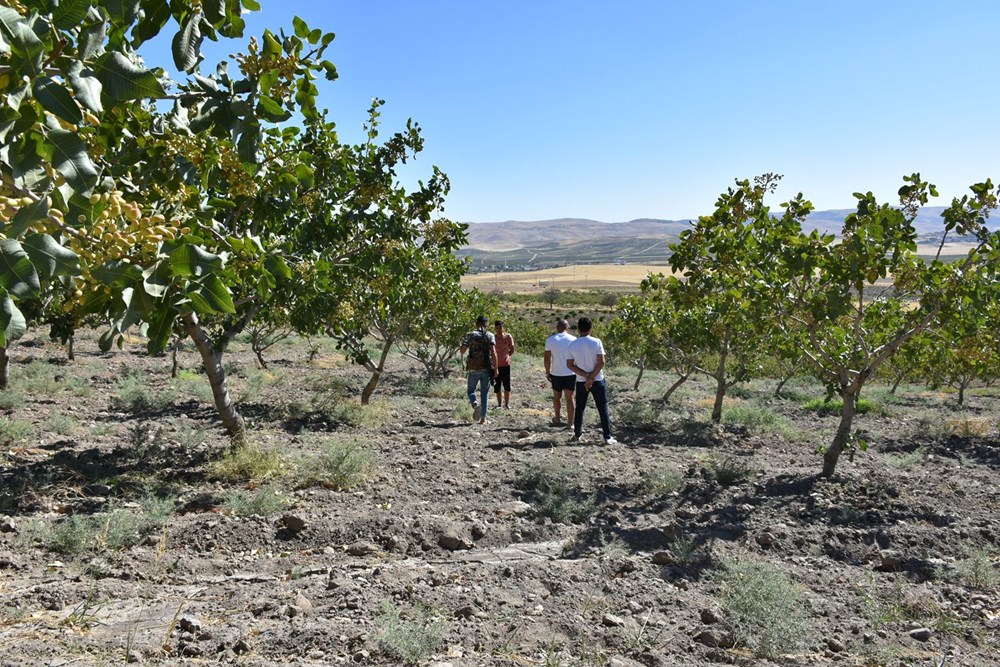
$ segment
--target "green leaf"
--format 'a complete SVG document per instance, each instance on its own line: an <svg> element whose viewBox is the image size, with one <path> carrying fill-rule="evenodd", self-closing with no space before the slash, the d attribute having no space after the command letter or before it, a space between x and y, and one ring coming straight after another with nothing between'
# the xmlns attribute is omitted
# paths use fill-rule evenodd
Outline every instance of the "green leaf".
<svg viewBox="0 0 1000 667"><path fill-rule="evenodd" d="M289 281L293 276L293 272L282 257L275 255L267 255L264 260L265 267L271 274L282 278Z"/></svg>
<svg viewBox="0 0 1000 667"><path fill-rule="evenodd" d="M161 298L165 297L169 289L171 282L171 277L169 273L169 268L164 261L159 261L143 271L143 288L147 293L155 298Z"/></svg>
<svg viewBox="0 0 1000 667"><path fill-rule="evenodd" d="M165 0L142 0L143 17L133 29L132 33L134 40L140 44L156 37L171 18L169 3Z"/></svg>
<svg viewBox="0 0 1000 667"><path fill-rule="evenodd" d="M107 22L102 19L84 27L81 29L78 41L78 51L80 59L84 61L88 61L97 56L102 50L107 37Z"/></svg>
<svg viewBox="0 0 1000 667"><path fill-rule="evenodd" d="M292 114L284 108L276 101L266 95L262 95L258 103L257 110L257 114L266 121L273 122L282 122L289 119Z"/></svg>
<svg viewBox="0 0 1000 667"><path fill-rule="evenodd" d="M26 333L26 323L25 318L9 295L5 290L0 289L0 339L0 346L8 347L11 342L20 338Z"/></svg>
<svg viewBox="0 0 1000 667"><path fill-rule="evenodd" d="M296 36L302 39L306 39L310 33L309 27L305 21L297 16L293 16L293 25Z"/></svg>
<svg viewBox="0 0 1000 667"><path fill-rule="evenodd" d="M61 0L53 10L52 13L53 21L56 27L62 30L69 30L75 28L81 24L86 17L91 5L91 0Z"/></svg>
<svg viewBox="0 0 1000 667"><path fill-rule="evenodd" d="M19 24L24 24L24 18L15 10L6 6L0 6L0 32L6 37L8 41L12 41L16 39L19 32Z"/></svg>
<svg viewBox="0 0 1000 667"><path fill-rule="evenodd" d="M224 263L221 257L211 253L196 245L185 243L169 254L170 267L175 275L186 277L199 277L214 272L222 271Z"/></svg>
<svg viewBox="0 0 1000 667"><path fill-rule="evenodd" d="M261 5L255 0L242 0L242 6L246 9L250 11L260 11Z"/></svg>
<svg viewBox="0 0 1000 667"><path fill-rule="evenodd" d="M104 93L116 102L148 98L155 99L163 98L166 94L159 81L152 72L137 65L122 54L117 52L104 53L98 60L95 67L95 74L104 87Z"/></svg>
<svg viewBox="0 0 1000 667"><path fill-rule="evenodd" d="M229 290L218 276L214 274L207 275L198 283L192 283L187 293L196 311L202 313L225 313L232 314L236 312L234 304Z"/></svg>
<svg viewBox="0 0 1000 667"><path fill-rule="evenodd" d="M91 270L92 275L103 284L111 286L125 286L133 283L142 277L140 268L132 264L124 262L120 260L111 260Z"/></svg>
<svg viewBox="0 0 1000 667"><path fill-rule="evenodd" d="M225 20L225 4L224 0L203 0L202 4L202 8L205 14L207 21L214 26L217 26Z"/></svg>
<svg viewBox="0 0 1000 667"><path fill-rule="evenodd" d="M60 129L49 129L46 133L46 139L49 146L52 150L52 161L55 168L77 192L85 196L89 195L98 182L99 175L95 166L89 157L87 146L76 133L71 132Z"/></svg>
<svg viewBox="0 0 1000 667"><path fill-rule="evenodd" d="M46 198L42 198L37 201L29 205L20 207L10 222L3 230L5 235L10 238L16 238L21 236L29 225L37 221L45 219L48 215L49 209Z"/></svg>
<svg viewBox="0 0 1000 667"><path fill-rule="evenodd" d="M104 0L106 10L113 23L123 27L127 27L132 25L136 18L141 4L140 0Z"/></svg>
<svg viewBox="0 0 1000 667"><path fill-rule="evenodd" d="M18 241L12 239L6 239L0 242L0 288L19 298L28 298L37 294L40 289L39 279L31 260Z"/></svg>
<svg viewBox="0 0 1000 667"><path fill-rule="evenodd" d="M163 351L169 343L173 330L174 321L176 317L177 313L173 308L167 308L156 312L148 319L149 325L146 334L148 338L147 347L147 351L151 354L156 354Z"/></svg>
<svg viewBox="0 0 1000 667"><path fill-rule="evenodd" d="M73 61L70 66L68 74L68 79L77 100L87 108L97 114L103 112L103 105L101 101L101 94L103 86L91 70L84 68L82 63L78 61Z"/></svg>
<svg viewBox="0 0 1000 667"><path fill-rule="evenodd" d="M176 33L172 41L172 51L175 64L178 70L186 72L192 71L197 65L201 58L201 46L203 37L200 26L202 18L200 12L194 12L188 15L180 31Z"/></svg>
<svg viewBox="0 0 1000 667"><path fill-rule="evenodd" d="M22 240L22 245L36 268L44 277L75 276L80 274L79 257L71 250L61 245L51 236L47 234L29 234Z"/></svg>
<svg viewBox="0 0 1000 667"><path fill-rule="evenodd" d="M76 125L82 121L82 114L77 104L65 87L46 75L34 82L33 92L35 97L45 110L67 122Z"/></svg>

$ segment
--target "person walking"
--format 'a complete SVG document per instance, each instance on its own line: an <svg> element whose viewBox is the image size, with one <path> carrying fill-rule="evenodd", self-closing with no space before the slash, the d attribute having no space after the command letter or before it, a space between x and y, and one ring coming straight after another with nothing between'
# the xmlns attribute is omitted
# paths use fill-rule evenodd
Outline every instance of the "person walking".
<svg viewBox="0 0 1000 667"><path fill-rule="evenodd" d="M577 338L568 332L568 323L566 319L561 319L556 322L556 333L549 336L546 341L544 355L544 365L546 377L550 382L553 392L553 418L551 422L553 426L566 426L575 415L574 396L576 380L576 376L567 366L567 360L569 356L569 344ZM561 406L564 400L566 407L566 423L561 420Z"/></svg>
<svg viewBox="0 0 1000 667"><path fill-rule="evenodd" d="M497 371L495 385L497 406L509 410L510 406L511 380L511 357L515 351L515 344L513 336L505 331L505 326L502 319L495 321L495 345L497 361ZM503 393L503 399L501 402L501 389Z"/></svg>
<svg viewBox="0 0 1000 667"><path fill-rule="evenodd" d="M496 376L497 358L494 335L486 330L488 319L480 314L476 321L476 329L465 334L460 345L460 355L470 352L466 360L467 380L467 394L473 410L473 421L477 421L481 424L486 424L491 379ZM475 396L478 387L480 400Z"/></svg>
<svg viewBox="0 0 1000 667"><path fill-rule="evenodd" d="M574 434L570 442L575 443L580 442L582 431L584 413L588 395L592 394L600 417L603 436L605 444L610 445L618 444L611 431L611 423L608 408L607 389L603 371L605 360L605 351L601 340L591 335L592 323L589 318L583 317L578 320L578 337L568 345L567 367L576 374L574 426Z"/></svg>

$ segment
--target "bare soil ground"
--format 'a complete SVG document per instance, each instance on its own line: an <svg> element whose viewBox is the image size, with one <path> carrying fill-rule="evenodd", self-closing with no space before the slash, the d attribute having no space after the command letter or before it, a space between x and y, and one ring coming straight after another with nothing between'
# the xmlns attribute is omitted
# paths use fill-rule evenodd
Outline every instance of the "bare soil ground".
<svg viewBox="0 0 1000 667"><path fill-rule="evenodd" d="M2 395L0 470L0 665L220 664L509 666L532 665L1000 665L1000 600L997 596L1000 488L997 391L976 391L962 410L951 395L904 387L899 397L877 388L869 392L872 410L857 421L869 449L843 461L836 479L819 479L817 448L830 439L837 416L802 407L821 390L804 380L778 400L769 381L741 388L728 405L731 422L716 427L706 423L709 386L690 382L668 406L650 407L671 378L649 373L637 392L628 368L609 371L617 446L603 446L592 405L588 410L584 443L570 444L567 430L549 425L551 405L539 358L515 356L512 410L491 410L487 425L472 424L461 377L431 386L408 360L396 356L372 407L356 405L365 376L331 349L293 338L269 351L269 369L256 369L247 345L235 344L226 367L259 455L238 461L271 479L253 480L235 468L192 349L180 351L181 376L169 379L170 359L146 357L140 341L115 354L99 355L93 333L78 341L75 362L39 332L12 349L12 387ZM367 451L373 464L357 487L324 474L348 470Z"/></svg>

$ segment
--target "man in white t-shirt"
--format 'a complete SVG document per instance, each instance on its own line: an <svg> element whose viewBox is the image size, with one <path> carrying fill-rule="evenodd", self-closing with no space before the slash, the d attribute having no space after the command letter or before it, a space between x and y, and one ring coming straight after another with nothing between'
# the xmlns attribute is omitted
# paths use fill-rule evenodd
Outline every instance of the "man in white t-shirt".
<svg viewBox="0 0 1000 667"><path fill-rule="evenodd" d="M585 407L588 395L593 394L600 419L605 444L612 445L619 443L611 434L611 425L608 410L607 390L603 372L605 360L605 351L601 340L590 335L592 327L591 319L583 317L579 319L577 328L580 336L569 344L569 357L567 361L567 367L576 374L574 428L574 435L570 441L577 444L581 437Z"/></svg>
<svg viewBox="0 0 1000 667"><path fill-rule="evenodd" d="M574 396L576 380L576 376L566 365L570 343L577 338L568 332L568 322L564 319L560 319L556 324L557 333L549 336L545 343L544 364L546 377L550 382L553 392L553 403L554 415L551 425L556 426L562 426L567 425L574 415ZM566 405L566 423L561 420L561 405L564 398Z"/></svg>

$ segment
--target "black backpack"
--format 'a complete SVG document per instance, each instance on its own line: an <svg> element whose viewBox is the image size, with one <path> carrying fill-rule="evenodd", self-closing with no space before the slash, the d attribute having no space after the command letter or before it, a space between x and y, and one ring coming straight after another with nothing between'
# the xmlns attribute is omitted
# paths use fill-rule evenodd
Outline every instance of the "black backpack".
<svg viewBox="0 0 1000 667"><path fill-rule="evenodd" d="M492 370L492 355L490 349L490 345L487 333L483 330L478 330L472 333L468 349L467 370L472 371L477 371L487 369Z"/></svg>

